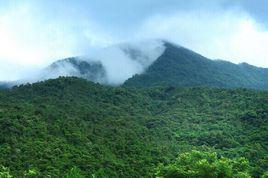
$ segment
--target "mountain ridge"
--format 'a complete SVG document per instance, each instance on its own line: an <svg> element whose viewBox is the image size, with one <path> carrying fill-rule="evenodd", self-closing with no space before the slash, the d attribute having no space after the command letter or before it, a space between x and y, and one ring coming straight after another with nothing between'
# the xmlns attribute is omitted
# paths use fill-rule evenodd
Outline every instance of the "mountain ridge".
<svg viewBox="0 0 268 178"><path fill-rule="evenodd" d="M268 90L268 69L264 68L259 68L251 65L241 64L236 65L236 64L226 61L220 60L212 60L207 58L184 47L174 45L171 43L165 43L166 47L166 51L142 74L136 75L125 82L123 86L130 87L148 87L160 85L165 85L185 87L194 86L207 86L211 87L234 88L247 88Z"/></svg>
<svg viewBox="0 0 268 178"><path fill-rule="evenodd" d="M74 76L84 78L88 80L106 85L130 87L150 87L163 85L168 86L188 87L203 86L225 88L247 88L263 90L268 90L268 69L254 66L246 63L236 64L222 60L211 60L191 50L176 44L163 40L159 40L155 43L151 42L136 44L122 44L106 48L99 52L99 54L92 57L72 57L56 61L47 67L31 80L24 80L10 83L6 82L0 83L0 88L4 88L24 83L50 79L51 78L56 78L60 76Z"/></svg>

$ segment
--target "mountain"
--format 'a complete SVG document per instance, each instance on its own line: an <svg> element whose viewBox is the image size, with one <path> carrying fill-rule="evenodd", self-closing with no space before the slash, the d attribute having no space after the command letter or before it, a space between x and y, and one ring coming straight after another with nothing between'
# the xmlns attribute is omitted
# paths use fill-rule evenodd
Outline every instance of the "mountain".
<svg viewBox="0 0 268 178"><path fill-rule="evenodd" d="M74 76L86 79L101 84L115 86L134 87L143 88L157 86L173 86L186 87L203 86L223 88L244 88L264 90L268 90L268 69L264 68L260 68L244 63L238 65L222 60L211 60L186 48L161 40L154 40L135 43L125 43L108 47L100 50L86 57L74 57L60 60L55 62L39 72L35 75L21 80L9 83L7 82L0 84L0 88L8 87L25 83L32 83L49 79L53 79L62 76Z"/></svg>
<svg viewBox="0 0 268 178"><path fill-rule="evenodd" d="M54 79L59 77L62 76L73 76L82 78L95 82L105 83L106 79L106 75L105 70L101 63L99 62L82 60L78 57L72 57L70 58L63 59L55 62L38 72L33 75L26 78L15 81L12 81L0 82L0 89L10 88L14 86L29 83L33 83L50 79Z"/></svg>
<svg viewBox="0 0 268 178"><path fill-rule="evenodd" d="M268 168L268 140L267 136L268 122L268 92L242 89L190 88L162 87L143 89L130 89L119 87L111 87L93 83L83 79L59 77L61 78L21 86L6 90L0 90L0 164L8 168L13 177L22 177L28 172L37 172L39 176L34 177L63 177L67 171L76 166L87 177L153 177L154 172L159 163L167 164L173 161L178 153L183 153L190 150L212 150L223 156L231 158L241 156L248 159L252 168L251 174L259 178ZM1 165L0 171L4 170Z"/></svg>
<svg viewBox="0 0 268 178"><path fill-rule="evenodd" d="M255 67L245 63L237 65L232 63L220 60L211 60L183 47L178 46L168 42L165 42L166 51L150 66L147 69L143 74L138 74L127 80L123 85L127 87L148 87L165 85L166 86L178 86L182 87L197 86L206 86L224 88L237 88L239 87L266 90L268 90L268 69Z"/></svg>
<svg viewBox="0 0 268 178"><path fill-rule="evenodd" d="M132 43L124 43L107 47L96 52L86 57L72 58L57 61L48 68L45 72L47 77L40 77L43 78L53 78L49 76L52 74L56 77L61 76L74 76L84 78L90 81L97 82L106 85L118 86L122 84L126 80L134 75L143 73L145 69L149 66L163 53L164 50L163 41L153 40L151 41L147 41Z"/></svg>
<svg viewBox="0 0 268 178"><path fill-rule="evenodd" d="M107 76L106 71L101 62L97 61L90 61L84 58L82 59L79 57L73 57L64 59L55 62L38 72L33 75L23 79L15 81L7 82L0 82L0 89L9 88L13 87L14 86L29 83L33 83L50 79L54 79L59 77L62 76L71 76L83 78L93 82L105 84L107 83Z"/></svg>
<svg viewBox="0 0 268 178"><path fill-rule="evenodd" d="M11 88L11 87L16 85L16 83L10 82L0 82L0 89Z"/></svg>
<svg viewBox="0 0 268 178"><path fill-rule="evenodd" d="M41 76L38 77L42 79L42 80L47 79L51 79L56 78L60 76L74 76L86 79L93 82L106 83L107 79L107 75L104 67L101 62L95 61L87 61L87 60L76 57L72 57L72 58L63 59L55 62L46 68L42 71Z"/></svg>
<svg viewBox="0 0 268 178"><path fill-rule="evenodd" d="M32 75L17 81L0 83L0 87L4 88L8 86L8 87L27 83L32 83L49 79L53 79L62 76L73 76L82 78L98 83L106 85L117 86L121 85L129 78L136 74L140 74L144 72L146 68L152 64L163 52L165 48L161 40L151 40L139 42L124 43L107 47L93 52L85 56L76 57L72 57L56 61L50 65Z"/></svg>

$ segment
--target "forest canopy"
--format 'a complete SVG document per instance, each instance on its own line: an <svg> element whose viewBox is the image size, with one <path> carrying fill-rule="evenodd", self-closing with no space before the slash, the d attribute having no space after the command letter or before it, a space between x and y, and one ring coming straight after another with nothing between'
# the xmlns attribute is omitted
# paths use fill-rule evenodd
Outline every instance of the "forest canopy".
<svg viewBox="0 0 268 178"><path fill-rule="evenodd" d="M121 87L115 88L92 83L83 79L63 77L53 80L20 86L5 90L0 90L0 175L18 177L28 176L55 177L77 174L86 177L151 177L156 176L163 177L174 173L183 174L193 170L193 176L202 174L198 169L203 166L207 169L215 169L218 176L224 168L226 175L262 177L268 169L268 92L243 89L223 89L198 87L188 88L166 87L158 87L146 89L129 89ZM179 166L185 161L192 168L186 168ZM194 164L187 157L200 161ZM238 167L245 165L243 169Z"/></svg>

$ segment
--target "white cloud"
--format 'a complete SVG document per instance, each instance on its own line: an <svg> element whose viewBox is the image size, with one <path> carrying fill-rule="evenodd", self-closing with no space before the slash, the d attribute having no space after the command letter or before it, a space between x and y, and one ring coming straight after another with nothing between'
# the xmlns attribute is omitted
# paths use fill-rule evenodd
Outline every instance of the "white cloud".
<svg viewBox="0 0 268 178"><path fill-rule="evenodd" d="M80 55L95 47L101 47L110 44L114 39L102 31L100 27L90 19L84 19L77 14L69 18L67 14L71 16L67 11L65 18L64 15L51 18L46 18L46 16L50 16L50 14L41 14L38 11L39 6L35 6L28 1L20 2L11 7L7 10L0 12L0 59L23 66L44 66L49 64L57 59L65 58L66 57ZM50 13L50 11L46 12Z"/></svg>
<svg viewBox="0 0 268 178"><path fill-rule="evenodd" d="M102 21L95 21L97 17L92 17L89 9L93 9L93 7L88 8L86 3L73 3L73 1L35 1L31 0L23 1L13 1L6 6L0 1L0 80L8 79L15 80L23 77L28 72L47 65L58 59L83 54L91 54L97 49L124 41L128 41L161 38L166 39L191 49L203 55L213 59L222 59L231 61L236 63L243 62L247 62L251 64L264 67L268 67L268 30L256 21L251 15L240 9L222 9L219 7L212 5L208 9L196 7L191 10L182 11L182 7L177 13L174 7L168 14L168 9L161 11L162 8L147 13L141 12L135 21L126 23L132 25L124 27L120 22L124 23L129 20L128 16L119 15L115 13L112 19L118 18L117 22L109 23L104 22L110 16L109 11L101 17ZM124 78L130 75L127 71L138 70L139 66L136 63L136 68L124 68L119 70L126 70ZM116 59L110 60L114 65L124 57L120 52L122 58ZM110 58L115 58L115 50L109 54ZM123 78L113 79L120 81ZM117 66L113 69L118 71Z"/></svg>
<svg viewBox="0 0 268 178"><path fill-rule="evenodd" d="M147 40L145 41L128 43L116 45L103 49L102 49L91 56L89 58L96 61L100 61L106 70L108 83L112 85L117 85L121 84L126 80L136 74L140 74L158 58L164 52L165 48L162 41L156 40Z"/></svg>
<svg viewBox="0 0 268 178"><path fill-rule="evenodd" d="M0 9L0 73L0 80L16 80L24 77L33 70L36 71L36 68L45 67L56 60L72 56L81 55L85 53L89 54L91 50L94 51L94 48L99 48L111 44L114 38L107 34L92 20L81 16L70 10L70 12L62 12L62 15L56 16L52 18L46 18L51 16L50 11L43 14L41 10L43 7L33 3L30 1L16 1L5 9Z"/></svg>
<svg viewBox="0 0 268 178"><path fill-rule="evenodd" d="M141 39L146 38L162 38L170 40L183 46L187 47L208 57L214 59L222 59L231 61L236 63L245 62L259 66L268 67L268 29L266 29L259 24L248 14L238 9L235 9L227 11L220 11L220 10L212 12L204 11L193 11L181 12L165 15L161 14L155 15L145 20L140 29L136 37Z"/></svg>
<svg viewBox="0 0 268 178"><path fill-rule="evenodd" d="M87 56L81 56L77 59L81 62L85 61L91 64L97 63L102 65L104 70L104 75L97 76L99 75L98 72L93 75L97 75L94 81L104 84L115 85L119 85L131 77L136 74L141 74L149 66L161 55L162 55L165 49L164 43L159 40L150 40L146 41L128 43L124 43L97 50ZM31 83L35 82L59 77L60 76L72 76L83 77L87 76L78 70L77 66L66 60L62 60L57 62L50 66L43 69L39 69L32 71L30 76L28 71L25 76L21 76L19 81L15 83ZM9 72L8 70L3 72Z"/></svg>

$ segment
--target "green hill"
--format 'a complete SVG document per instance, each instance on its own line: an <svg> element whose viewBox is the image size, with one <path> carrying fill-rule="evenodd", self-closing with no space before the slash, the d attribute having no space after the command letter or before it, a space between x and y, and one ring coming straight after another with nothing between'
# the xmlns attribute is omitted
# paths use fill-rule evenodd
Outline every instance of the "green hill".
<svg viewBox="0 0 268 178"><path fill-rule="evenodd" d="M237 65L229 62L218 60L210 60L188 49L165 42L166 49L165 52L150 66L144 74L136 75L129 79L124 84L125 87L143 87L166 86L176 86L185 87L204 86L226 88L239 88L239 87L255 89L268 90L268 69L255 67L245 63Z"/></svg>
<svg viewBox="0 0 268 178"><path fill-rule="evenodd" d="M22 177L26 170L35 170L43 177L61 177L75 165L89 178L93 174L97 177L151 177L159 163L168 163L180 153L191 150L207 151L212 150L223 156L230 158L239 157L245 157L249 160L252 167L251 173L257 177L268 169L268 92L240 89L184 88L162 87L147 89L137 89L115 88L103 86L77 78L61 78L0 91L0 164L8 168L14 177Z"/></svg>

